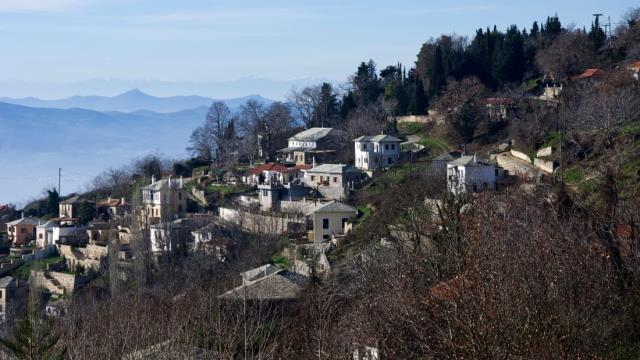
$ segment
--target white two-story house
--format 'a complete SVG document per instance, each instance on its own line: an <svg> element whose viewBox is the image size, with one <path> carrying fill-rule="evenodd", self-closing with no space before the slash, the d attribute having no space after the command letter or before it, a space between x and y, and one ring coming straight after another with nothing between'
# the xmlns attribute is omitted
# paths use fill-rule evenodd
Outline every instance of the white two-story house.
<svg viewBox="0 0 640 360"><path fill-rule="evenodd" d="M447 184L449 191L455 194L460 194L471 191L476 192L486 190L494 190L496 186L496 180L500 177L502 173L501 169L489 163L482 161L475 155L471 156L463 156L458 159L452 161L447 164Z"/></svg>
<svg viewBox="0 0 640 360"><path fill-rule="evenodd" d="M187 212L187 193L184 179L172 179L171 177L157 181L153 176L151 184L141 188L142 194L142 203L145 216L148 224L155 224L170 221L178 218Z"/></svg>
<svg viewBox="0 0 640 360"><path fill-rule="evenodd" d="M375 136L362 136L353 140L355 144L355 166L360 169L367 171L375 170L388 167L398 162L400 154L400 145L402 140L392 136L386 135L377 135Z"/></svg>

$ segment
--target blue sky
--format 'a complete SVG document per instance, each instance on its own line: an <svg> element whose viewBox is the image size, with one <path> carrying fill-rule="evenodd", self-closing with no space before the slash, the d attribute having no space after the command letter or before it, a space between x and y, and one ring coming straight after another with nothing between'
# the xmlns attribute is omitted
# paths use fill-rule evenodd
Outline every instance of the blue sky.
<svg viewBox="0 0 640 360"><path fill-rule="evenodd" d="M595 12L611 16L613 22L617 22L624 11L638 3L630 0L600 1L585 0L579 1L457 1L401 0L389 1L301 0L237 1L171 0L0 0L0 82L48 82L65 83L97 78L186 82L226 81L253 76L284 80L312 77L343 81L355 68L360 61L372 58L381 66L399 62L412 64L422 42L443 33L472 34L476 28L495 24L502 29L511 24L530 27L532 22L557 13L564 24L589 25Z"/></svg>

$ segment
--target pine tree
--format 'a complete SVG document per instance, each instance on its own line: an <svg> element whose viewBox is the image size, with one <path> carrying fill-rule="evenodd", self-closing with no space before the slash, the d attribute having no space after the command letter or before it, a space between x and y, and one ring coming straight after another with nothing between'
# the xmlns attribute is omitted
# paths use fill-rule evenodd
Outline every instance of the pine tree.
<svg viewBox="0 0 640 360"><path fill-rule="evenodd" d="M606 39L606 35L600 26L598 17L597 16L594 23L592 23L591 29L588 35L595 49L599 49L603 46Z"/></svg>
<svg viewBox="0 0 640 360"><path fill-rule="evenodd" d="M15 357L22 360L38 360L45 359L54 360L63 359L66 352L66 347L58 346L59 336L54 332L53 319L49 317L42 317L40 314L40 300L41 292L37 288L37 284L30 281L32 283L25 317L16 321L16 323L9 336L0 338L0 344L12 352Z"/></svg>

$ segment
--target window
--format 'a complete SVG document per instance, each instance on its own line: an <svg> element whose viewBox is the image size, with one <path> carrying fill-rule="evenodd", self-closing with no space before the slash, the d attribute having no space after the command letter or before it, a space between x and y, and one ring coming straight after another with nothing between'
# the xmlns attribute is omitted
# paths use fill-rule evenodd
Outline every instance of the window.
<svg viewBox="0 0 640 360"><path fill-rule="evenodd" d="M178 207L178 212L181 213L182 213L183 209L182 211L182 207L180 204Z"/></svg>
<svg viewBox="0 0 640 360"><path fill-rule="evenodd" d="M362 151L366 151L367 150L367 146L366 143L364 143L361 145L361 149Z"/></svg>
<svg viewBox="0 0 640 360"><path fill-rule="evenodd" d="M337 177L333 177L333 182L336 183L337 183L337 179L339 179Z"/></svg>
<svg viewBox="0 0 640 360"><path fill-rule="evenodd" d="M262 190L262 195L266 197L267 195L268 197L268 191L266 190Z"/></svg>
<svg viewBox="0 0 640 360"><path fill-rule="evenodd" d="M342 228L344 229L345 226L348 220L347 218L342 218Z"/></svg>
<svg viewBox="0 0 640 360"><path fill-rule="evenodd" d="M315 176L312 175L311 177L311 181L315 181Z"/></svg>
<svg viewBox="0 0 640 360"><path fill-rule="evenodd" d="M178 196L179 200L182 200L182 194L180 193L178 193Z"/></svg>
<svg viewBox="0 0 640 360"><path fill-rule="evenodd" d="M384 149L387 150L389 150L389 144L385 144L385 145Z"/></svg>
<svg viewBox="0 0 640 360"><path fill-rule="evenodd" d="M20 233L24 234L25 232L26 234L26 229L25 228L21 228L20 231Z"/></svg>
<svg viewBox="0 0 640 360"><path fill-rule="evenodd" d="M325 229L329 229L329 219L322 219L322 228Z"/></svg>
<svg viewBox="0 0 640 360"><path fill-rule="evenodd" d="M496 167L495 172L495 173L496 178L499 174L498 175L498 170Z"/></svg>
<svg viewBox="0 0 640 360"><path fill-rule="evenodd" d="M39 235L39 239L43 239L43 235L41 232Z"/></svg>
<svg viewBox="0 0 640 360"><path fill-rule="evenodd" d="M329 235L325 235L327 234L323 235L323 239L326 240L328 240L330 238Z"/></svg>
<svg viewBox="0 0 640 360"><path fill-rule="evenodd" d="M391 149L394 150L395 150L395 144L391 144Z"/></svg>
<svg viewBox="0 0 640 360"><path fill-rule="evenodd" d="M393 160L392 162L392 158L388 158L387 161L388 165L392 164Z"/></svg>

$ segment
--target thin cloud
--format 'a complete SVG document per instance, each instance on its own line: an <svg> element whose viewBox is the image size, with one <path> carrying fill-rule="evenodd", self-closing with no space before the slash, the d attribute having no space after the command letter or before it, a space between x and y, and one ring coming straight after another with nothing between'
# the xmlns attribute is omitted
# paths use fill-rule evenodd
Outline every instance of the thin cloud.
<svg viewBox="0 0 640 360"><path fill-rule="evenodd" d="M243 9L222 9L206 11L192 12L156 13L131 16L126 18L129 22L144 24L181 23L206 22L225 21L244 21L255 20L253 21L280 19L302 19L310 17L313 13L309 9L295 8L245 8Z"/></svg>
<svg viewBox="0 0 640 360"><path fill-rule="evenodd" d="M82 1L80 0L0 0L0 12L52 12L65 11L81 5Z"/></svg>
<svg viewBox="0 0 640 360"><path fill-rule="evenodd" d="M439 8L421 9L411 9L413 10L404 9L398 10L393 12L399 15L417 15L440 14L465 13L472 12L484 12L497 10L497 7L492 5L472 5L468 6L444 7Z"/></svg>

